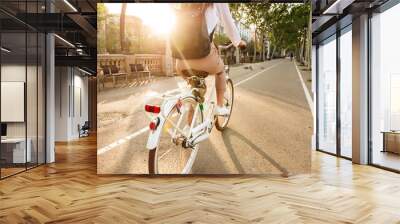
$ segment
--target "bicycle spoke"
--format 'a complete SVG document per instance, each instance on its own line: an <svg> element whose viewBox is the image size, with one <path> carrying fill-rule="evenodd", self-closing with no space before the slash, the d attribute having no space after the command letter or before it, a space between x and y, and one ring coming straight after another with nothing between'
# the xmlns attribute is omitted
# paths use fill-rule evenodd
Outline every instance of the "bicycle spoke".
<svg viewBox="0 0 400 224"><path fill-rule="evenodd" d="M160 160L167 154L175 148L171 148L165 152L160 156L159 155L159 160Z"/></svg>
<svg viewBox="0 0 400 224"><path fill-rule="evenodd" d="M166 122L170 122L168 123L170 124L181 134L185 136L185 135L182 129L181 129L176 125L172 122L174 121L171 121L167 116L166 121Z"/></svg>

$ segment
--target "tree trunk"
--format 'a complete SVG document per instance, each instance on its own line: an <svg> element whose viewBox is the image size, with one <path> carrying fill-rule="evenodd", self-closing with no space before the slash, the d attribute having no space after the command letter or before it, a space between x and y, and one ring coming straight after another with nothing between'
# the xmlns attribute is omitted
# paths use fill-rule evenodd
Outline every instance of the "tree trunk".
<svg viewBox="0 0 400 224"><path fill-rule="evenodd" d="M240 64L240 48L236 47L238 48L235 48L236 63L236 64Z"/></svg>
<svg viewBox="0 0 400 224"><path fill-rule="evenodd" d="M126 52L125 35L125 18L127 6L127 3L123 3L122 5L120 17L120 41L121 51L122 53Z"/></svg>
<svg viewBox="0 0 400 224"><path fill-rule="evenodd" d="M307 34L305 30L304 37L303 47L302 62L305 66L306 64L306 58L307 44L306 46L307 42Z"/></svg>
<svg viewBox="0 0 400 224"><path fill-rule="evenodd" d="M265 61L265 36L263 33L262 38L262 61Z"/></svg>
<svg viewBox="0 0 400 224"><path fill-rule="evenodd" d="M311 70L311 44L312 40L311 39L312 21L313 20L309 19L309 23L308 28L306 32L307 32L307 38L306 43L307 41L306 48L306 55L307 69L310 70ZM312 18L312 10L310 10L310 18Z"/></svg>
<svg viewBox="0 0 400 224"><path fill-rule="evenodd" d="M298 58L300 63L303 64L303 58L304 44L304 38L301 38L300 45L300 47L299 58Z"/></svg>
<svg viewBox="0 0 400 224"><path fill-rule="evenodd" d="M108 52L107 43L107 34L108 30L107 21L107 16L106 14L104 21L104 32L103 36L104 35L105 51L104 53L108 54L109 50Z"/></svg>
<svg viewBox="0 0 400 224"><path fill-rule="evenodd" d="M276 45L273 45L273 50L272 50L270 58L273 59L274 58L274 54L276 49Z"/></svg>
<svg viewBox="0 0 400 224"><path fill-rule="evenodd" d="M256 61L256 57L257 45L256 47L257 43L257 28L255 28L254 39L254 50L253 63L257 62Z"/></svg>

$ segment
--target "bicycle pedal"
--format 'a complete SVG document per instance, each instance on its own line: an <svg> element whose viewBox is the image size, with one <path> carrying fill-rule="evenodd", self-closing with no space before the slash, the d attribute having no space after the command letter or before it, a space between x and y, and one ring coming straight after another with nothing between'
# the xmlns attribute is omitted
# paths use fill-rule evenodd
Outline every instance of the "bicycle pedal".
<svg viewBox="0 0 400 224"><path fill-rule="evenodd" d="M178 136L178 137L172 139L172 143L173 143L178 146L178 145L182 145L185 140L186 139L182 136Z"/></svg>
<svg viewBox="0 0 400 224"><path fill-rule="evenodd" d="M229 117L230 114L226 114L228 115L216 115L215 118L222 117Z"/></svg>
<svg viewBox="0 0 400 224"><path fill-rule="evenodd" d="M185 149L193 149L195 145L192 144L185 139L184 139L182 143L181 142L181 146Z"/></svg>

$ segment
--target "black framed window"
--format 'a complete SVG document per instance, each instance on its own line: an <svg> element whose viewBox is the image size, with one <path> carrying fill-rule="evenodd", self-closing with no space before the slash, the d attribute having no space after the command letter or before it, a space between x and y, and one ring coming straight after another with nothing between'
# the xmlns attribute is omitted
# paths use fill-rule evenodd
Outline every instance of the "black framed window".
<svg viewBox="0 0 400 224"><path fill-rule="evenodd" d="M340 143L339 152L340 156L348 158L352 158L352 26L351 24L346 27L340 31L340 35L339 40L340 44L339 49L339 68L340 72L339 89L339 98L340 96L339 104L340 104L338 112L339 112L339 117L338 122L340 122L339 129L340 127Z"/></svg>
<svg viewBox="0 0 400 224"><path fill-rule="evenodd" d="M45 11L45 0L37 0L11 1L5 0L0 2L0 45L1 49L0 64L0 88L1 92L0 117L2 134L0 148L0 179L4 178L37 166L45 162L45 88L45 64L46 54L45 47L46 43L45 34L37 30L33 27L23 22L28 14L26 13L41 13Z"/></svg>
<svg viewBox="0 0 400 224"><path fill-rule="evenodd" d="M317 96L318 104L317 112L318 120L317 126L318 124L317 142L318 150L324 151L329 153L336 154L336 94L336 44L336 35L332 35L332 36L320 43L317 50L318 58L317 65L318 71L317 70L318 81L317 86L318 98Z"/></svg>
<svg viewBox="0 0 400 224"><path fill-rule="evenodd" d="M316 118L317 124L317 137L316 142L317 150L348 159L352 157L352 79L352 26L347 16L342 24L349 24L341 28L337 27L329 30L334 33L318 44L316 59L317 100L316 104L317 108Z"/></svg>

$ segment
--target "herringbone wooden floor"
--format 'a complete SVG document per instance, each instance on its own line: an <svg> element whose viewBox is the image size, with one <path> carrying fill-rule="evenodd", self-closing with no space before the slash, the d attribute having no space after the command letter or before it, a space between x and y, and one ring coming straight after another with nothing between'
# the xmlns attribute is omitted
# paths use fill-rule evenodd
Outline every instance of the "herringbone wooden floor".
<svg viewBox="0 0 400 224"><path fill-rule="evenodd" d="M177 177L165 178L153 178L126 176L96 176L96 149L95 138L91 137L78 142L57 145L57 160L55 164L40 167L7 179L0 181L0 223L173 223L381 223L400 223L400 175L371 167L352 165L349 161L316 152L313 153L313 166L311 174L292 176L288 178L276 176L197 177L181 178Z"/></svg>

